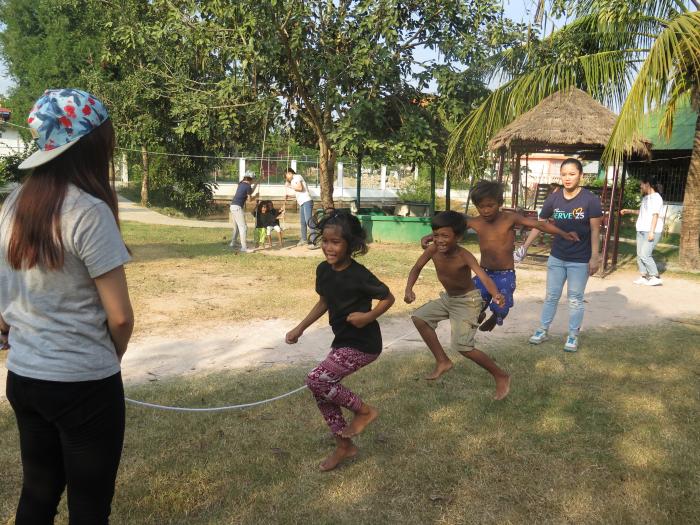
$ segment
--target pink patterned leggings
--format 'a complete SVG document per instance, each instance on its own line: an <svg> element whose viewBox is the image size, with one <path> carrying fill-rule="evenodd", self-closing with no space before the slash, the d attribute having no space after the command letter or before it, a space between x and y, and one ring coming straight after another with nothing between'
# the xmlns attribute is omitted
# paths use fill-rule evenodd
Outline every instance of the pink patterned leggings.
<svg viewBox="0 0 700 525"><path fill-rule="evenodd" d="M343 378L374 361L380 354L370 354L348 347L342 348L333 348L325 359L309 373L306 379L306 385L313 394L321 413L333 434L338 434L345 428L346 424L340 407L344 407L354 412L359 411L363 401L355 394L340 383Z"/></svg>

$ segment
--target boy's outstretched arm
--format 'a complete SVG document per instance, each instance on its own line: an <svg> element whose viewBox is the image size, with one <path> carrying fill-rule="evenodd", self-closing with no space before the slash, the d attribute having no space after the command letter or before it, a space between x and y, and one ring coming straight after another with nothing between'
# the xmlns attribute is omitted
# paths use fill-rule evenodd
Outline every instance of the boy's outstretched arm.
<svg viewBox="0 0 700 525"><path fill-rule="evenodd" d="M293 329L286 334L285 340L288 344L292 344L296 343L306 329L327 312L327 304L325 298L321 296L316 304L312 308L305 318Z"/></svg>
<svg viewBox="0 0 700 525"><path fill-rule="evenodd" d="M575 232L565 232L548 221L541 221L524 217L518 214L513 214L515 215L514 219L515 223L527 227L537 229L544 232L560 236L568 240L577 242L581 240Z"/></svg>
<svg viewBox="0 0 700 525"><path fill-rule="evenodd" d="M505 305L505 297L500 292L491 278L483 270L474 256L467 251L464 255L466 258L468 265L474 273L482 282L491 296L493 301L500 306Z"/></svg>
<svg viewBox="0 0 700 525"><path fill-rule="evenodd" d="M432 257L435 253L436 249L434 245L429 245L419 257L417 261L412 268L409 273L405 291L404 300L407 303L412 303L415 299L415 295L413 291L413 288L419 276L422 269Z"/></svg>

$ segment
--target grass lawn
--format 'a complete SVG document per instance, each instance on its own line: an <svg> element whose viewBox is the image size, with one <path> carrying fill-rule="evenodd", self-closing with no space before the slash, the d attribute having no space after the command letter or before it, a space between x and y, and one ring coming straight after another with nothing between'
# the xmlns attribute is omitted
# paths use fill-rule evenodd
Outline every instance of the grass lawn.
<svg viewBox="0 0 700 525"><path fill-rule="evenodd" d="M331 449L332 443L308 391L260 408L214 415L182 415L128 406L126 440L113 510L113 524L296 524L639 523L700 523L700 434L696 425L700 415L700 326L673 324L662 327L587 333L581 353L565 355L554 341L533 349L520 341L505 342L493 355L514 375L512 394L503 402L491 401L492 384L487 374L462 358L454 370L433 384L420 379L432 366L427 353L402 353L385 356L347 381L348 385L381 410L381 417L356 441L362 450L359 458L331 473L317 473L316 465ZM308 367L280 367L264 370L158 382L128 389L129 396L168 404L209 406L256 400L290 390L301 384ZM0 403L0 523L10 523L21 483L15 420L7 403ZM67 523L64 506L56 523Z"/></svg>
<svg viewBox="0 0 700 525"><path fill-rule="evenodd" d="M316 265L323 259L320 251L315 251L316 257L287 257L255 254L238 256L228 247L231 230L146 225L126 221L122 226L123 233L134 259L126 268L137 321L136 331L152 332L167 329L172 330L173 324L180 330L200 322L229 322L255 318L262 319L275 317L302 318L316 297L313 285ZM409 268L422 252L418 245L374 244L367 255L358 258L359 262L368 266L387 283L397 297L401 299ZM425 296L430 295L437 280L435 273L426 270L415 288ZM400 315L414 308L398 300L390 313ZM470 239L465 246L472 250L478 249L476 242Z"/></svg>
<svg viewBox="0 0 700 525"><path fill-rule="evenodd" d="M315 268L322 256L317 250L317 257L279 257L272 255L235 255L228 246L231 230L146 225L126 221L122 227L125 239L133 252L134 261L126 267L138 324L137 331L151 332L164 330L163 326L176 323L181 330L200 322L224 321L228 322L254 318L264 319L276 317L299 318L307 313L309 306L316 298L312 284ZM400 301L409 269L422 251L418 245L372 244L368 255L357 258L390 286L398 300L391 311L391 315L403 315L414 308ZM437 282L435 274L426 268L416 286L416 293L423 298L431 295ZM634 244L620 243L620 267L636 268ZM672 266L677 260L677 249L661 247L655 252L658 262ZM479 252L475 236L469 235L464 246L471 251ZM700 274L685 274L669 271L665 276L673 274L700 281ZM534 253L543 248L533 248Z"/></svg>
<svg viewBox="0 0 700 525"><path fill-rule="evenodd" d="M261 408L210 415L175 414L128 406L126 440L113 511L113 524L283 524L650 523L699 523L700 515L700 434L697 430L700 402L700 326L675 323L666 326L586 332L579 355L563 354L558 340L533 349L520 340L506 341L491 354L514 375L513 394L503 403L491 401L492 385L487 374L462 358L455 370L434 384L419 379L432 367L429 352L388 354L346 383L382 411L381 417L359 440L360 458L335 472L320 474L315 467L333 446L309 393L303 392ZM228 246L231 230L156 226L126 222L122 230L135 259L126 267L140 334L194 330L201 324L281 317L300 318L316 298L311 281L321 256L309 258L233 254ZM212 406L264 399L300 386L309 366L277 368L154 382L128 389L129 397L176 405ZM0 524L11 523L21 481L17 430L9 404L0 401ZM386 282L398 297L391 315L403 315L413 308L399 301L409 267L421 252L419 246L375 244L361 260ZM433 294L437 281L435 273L425 270L415 289L423 297ZM622 244L621 264L634 265L634 245ZM658 254L672 265L678 251L661 249ZM468 237L465 247L478 252L475 238ZM56 523L67 524L64 505Z"/></svg>

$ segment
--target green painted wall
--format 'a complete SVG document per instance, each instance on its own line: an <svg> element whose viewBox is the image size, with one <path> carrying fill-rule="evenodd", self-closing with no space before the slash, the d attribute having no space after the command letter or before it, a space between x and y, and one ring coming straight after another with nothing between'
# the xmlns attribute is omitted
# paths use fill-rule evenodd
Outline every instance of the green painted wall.
<svg viewBox="0 0 700 525"><path fill-rule="evenodd" d="M641 127L641 134L653 143L652 149L657 151L666 150L691 150L693 147L693 143L695 132L695 128L698 116L693 110L689 103L679 104L674 115L674 122L672 134L670 139L659 135L659 128L661 120L663 116L663 111L659 109L648 114Z"/></svg>
<svg viewBox="0 0 700 525"><path fill-rule="evenodd" d="M370 215L357 215L367 233L369 242L380 242L413 243L419 242L422 237L431 233L431 218L427 217L405 217Z"/></svg>

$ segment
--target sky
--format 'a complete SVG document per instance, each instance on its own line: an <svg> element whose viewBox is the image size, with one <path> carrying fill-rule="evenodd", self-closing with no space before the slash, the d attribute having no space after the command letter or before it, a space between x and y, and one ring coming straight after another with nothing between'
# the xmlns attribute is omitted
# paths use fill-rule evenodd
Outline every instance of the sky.
<svg viewBox="0 0 700 525"><path fill-rule="evenodd" d="M507 16L516 21L526 21L531 20L534 16L534 11L537 0L504 0L505 11ZM8 76L5 65L1 60L0 63L0 96L5 94L9 88L13 85L12 79ZM431 59L435 58L435 54L432 50L420 50L419 56L421 60Z"/></svg>

